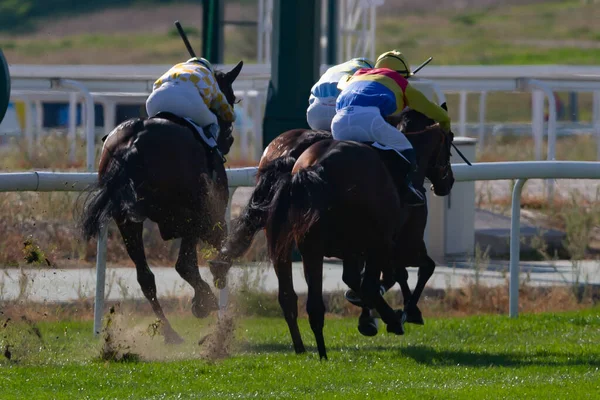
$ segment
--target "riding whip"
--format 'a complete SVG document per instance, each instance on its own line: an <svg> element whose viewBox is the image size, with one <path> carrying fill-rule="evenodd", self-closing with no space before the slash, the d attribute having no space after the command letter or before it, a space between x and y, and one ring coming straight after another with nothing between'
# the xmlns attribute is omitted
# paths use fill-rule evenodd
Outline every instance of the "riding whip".
<svg viewBox="0 0 600 400"><path fill-rule="evenodd" d="M175 25L178 31L178 32L182 39L191 57L196 57L196 55L181 25L179 21L177 21L179 20L175 21Z"/></svg>

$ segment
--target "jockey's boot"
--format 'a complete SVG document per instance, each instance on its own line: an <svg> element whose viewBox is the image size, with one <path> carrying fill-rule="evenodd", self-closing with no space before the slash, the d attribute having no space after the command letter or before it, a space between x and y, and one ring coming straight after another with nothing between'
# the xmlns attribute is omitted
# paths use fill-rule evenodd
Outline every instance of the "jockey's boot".
<svg viewBox="0 0 600 400"><path fill-rule="evenodd" d="M401 152L402 157L400 157L403 163L400 176L397 183L400 195L403 200L407 205L412 207L417 206L421 206L425 204L425 199L424 194L415 188L412 183L412 176L416 168L416 160L413 149L408 149Z"/></svg>
<svg viewBox="0 0 600 400"><path fill-rule="evenodd" d="M215 123L214 123L204 127L203 129L206 135L210 138L214 139L216 145L220 130L219 125ZM226 162L226 160L222 153L219 149L218 146L212 147L212 151L216 152L221 159L224 164Z"/></svg>

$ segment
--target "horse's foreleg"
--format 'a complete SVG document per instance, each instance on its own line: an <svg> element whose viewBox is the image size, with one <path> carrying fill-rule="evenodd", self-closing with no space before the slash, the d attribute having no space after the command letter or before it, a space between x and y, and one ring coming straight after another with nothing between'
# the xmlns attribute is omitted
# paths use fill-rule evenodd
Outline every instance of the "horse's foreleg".
<svg viewBox="0 0 600 400"><path fill-rule="evenodd" d="M434 261L429 256L425 255L422 262L418 270L418 280L414 290L407 303L405 299L405 305L406 321L412 323L422 325L424 324L422 314L417 305L418 302L426 284L433 274L436 266Z"/></svg>
<svg viewBox="0 0 600 400"><path fill-rule="evenodd" d="M276 261L274 264L274 268L278 279L279 291L278 300L289 328L295 352L298 354L306 352L297 323L298 311L297 296L294 290L292 275L292 267L291 254L288 259L281 261Z"/></svg>
<svg viewBox="0 0 600 400"><path fill-rule="evenodd" d="M163 332L168 343L179 343L184 341L174 330L168 321L157 298L157 292L154 274L151 271L147 263L143 243L142 233L143 229L143 224L126 221L117 224L125 244L128 253L130 257L135 264L137 273L137 279L143 293L150 303L154 312L163 324Z"/></svg>
<svg viewBox="0 0 600 400"><path fill-rule="evenodd" d="M197 236L187 236L182 238L179 254L175 268L182 278L190 284L194 288L195 294L192 303L192 312L196 318L201 318L206 317L210 312L218 309L218 302L209 285L202 278L199 272L196 247L199 240Z"/></svg>

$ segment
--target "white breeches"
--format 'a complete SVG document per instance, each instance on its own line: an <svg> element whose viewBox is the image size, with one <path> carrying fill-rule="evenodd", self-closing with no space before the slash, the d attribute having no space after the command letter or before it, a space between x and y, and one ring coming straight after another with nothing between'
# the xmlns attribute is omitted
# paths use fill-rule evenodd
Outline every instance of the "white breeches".
<svg viewBox="0 0 600 400"><path fill-rule="evenodd" d="M322 98L324 99L316 98L309 106L307 110L307 122L311 129L316 130L323 130L330 131L333 117L336 115L336 97Z"/></svg>
<svg viewBox="0 0 600 400"><path fill-rule="evenodd" d="M383 145L386 145L400 152L412 148L411 144L403 133L385 121L377 107L370 107L350 106L339 110L333 119L331 127L333 138L339 140L349 140L361 142L377 142Z"/></svg>
<svg viewBox="0 0 600 400"><path fill-rule="evenodd" d="M193 85L177 82L172 83L166 83L151 93L146 102L146 109L149 117L153 116L162 111L172 113L180 117L189 118L202 127L212 124L218 123L217 118L213 112L207 107L197 89Z"/></svg>

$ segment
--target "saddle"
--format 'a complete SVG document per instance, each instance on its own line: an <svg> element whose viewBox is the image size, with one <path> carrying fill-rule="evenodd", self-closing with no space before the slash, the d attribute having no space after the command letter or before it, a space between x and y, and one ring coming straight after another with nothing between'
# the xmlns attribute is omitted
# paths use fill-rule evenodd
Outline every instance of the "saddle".
<svg viewBox="0 0 600 400"><path fill-rule="evenodd" d="M187 128L191 130L195 138L205 144L208 149L212 151L212 150L217 148L216 138L214 138L201 127L193 122L191 119L187 118L180 117L172 113L168 112L158 112L155 116L148 118L151 119L159 118L161 119L165 119L182 126Z"/></svg>
<svg viewBox="0 0 600 400"><path fill-rule="evenodd" d="M174 123L187 128L191 131L194 137L197 140L202 143L206 150L209 157L207 157L207 167L214 181L216 178L216 163L220 161L223 165L227 161L217 147L216 138L214 138L201 127L189 119L181 117L169 112L160 112L155 115L147 119L154 119L159 118L168 120Z"/></svg>

